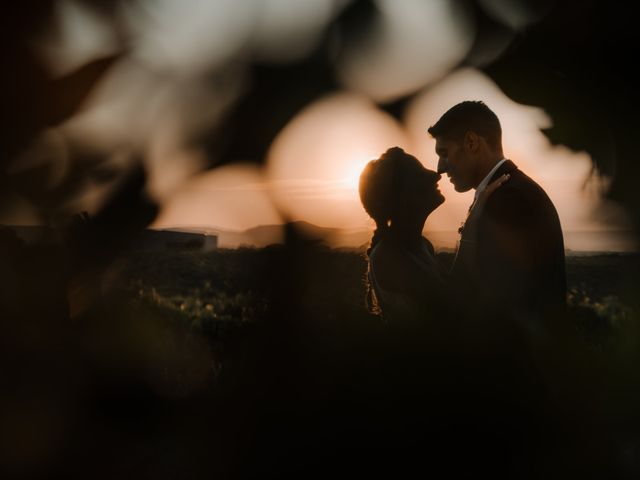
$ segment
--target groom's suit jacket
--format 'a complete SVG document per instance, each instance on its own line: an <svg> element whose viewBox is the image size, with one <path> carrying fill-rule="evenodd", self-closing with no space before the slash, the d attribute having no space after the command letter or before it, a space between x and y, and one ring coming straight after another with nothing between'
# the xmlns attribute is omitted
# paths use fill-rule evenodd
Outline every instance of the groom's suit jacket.
<svg viewBox="0 0 640 480"><path fill-rule="evenodd" d="M477 219L475 242L468 245L461 244L452 272L455 281L468 288L468 292L483 304L489 303L497 308L538 315L564 308L566 301L566 284L564 243L559 219L554 205L541 187L524 173L511 161L507 159L493 175L491 182L505 174L510 174L510 179L491 194ZM460 255L462 248L475 248L471 256ZM459 258L468 258L467 262L458 262Z"/></svg>

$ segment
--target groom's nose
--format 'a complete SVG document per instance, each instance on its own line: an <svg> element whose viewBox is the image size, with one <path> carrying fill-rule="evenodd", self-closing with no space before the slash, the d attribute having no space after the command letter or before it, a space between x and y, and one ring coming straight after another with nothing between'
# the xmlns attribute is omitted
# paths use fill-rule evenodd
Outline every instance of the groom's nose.
<svg viewBox="0 0 640 480"><path fill-rule="evenodd" d="M438 163L437 168L437 172L440 174L447 172L448 166L447 158L445 157L440 157Z"/></svg>

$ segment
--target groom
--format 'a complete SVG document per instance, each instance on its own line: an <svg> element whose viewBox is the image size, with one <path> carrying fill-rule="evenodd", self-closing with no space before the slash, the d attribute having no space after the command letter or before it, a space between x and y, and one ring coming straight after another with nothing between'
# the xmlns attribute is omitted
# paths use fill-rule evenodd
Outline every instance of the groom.
<svg viewBox="0 0 640 480"><path fill-rule="evenodd" d="M427 131L435 138L439 173L446 173L457 192L475 189L475 197L467 221L461 230L462 236L452 271L453 281L465 299L471 300L474 307L496 308L526 317L539 317L562 312L566 303L566 281L563 237L557 212L544 190L503 155L500 123L496 115L482 101L465 101L452 107ZM488 195L481 195L488 185L501 177L508 179Z"/></svg>

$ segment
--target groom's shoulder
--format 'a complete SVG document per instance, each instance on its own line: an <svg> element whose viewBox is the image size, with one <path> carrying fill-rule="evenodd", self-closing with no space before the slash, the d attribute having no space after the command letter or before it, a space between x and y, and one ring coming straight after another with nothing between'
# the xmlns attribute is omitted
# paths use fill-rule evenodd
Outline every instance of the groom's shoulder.
<svg viewBox="0 0 640 480"><path fill-rule="evenodd" d="M535 181L519 168L514 166L505 172L510 174L509 180L499 187L490 197L489 202L494 205L498 204L510 204L521 205L528 204L534 206L538 206L542 203L552 203L544 189Z"/></svg>
<svg viewBox="0 0 640 480"><path fill-rule="evenodd" d="M534 190L531 179L519 170L516 170L510 173L510 178L493 192L489 197L487 201L486 208L490 211L495 209L502 210L520 206L529 202L533 190Z"/></svg>
<svg viewBox="0 0 640 480"><path fill-rule="evenodd" d="M550 198L540 185L519 169L514 169L510 174L509 180L499 187L488 199L486 207L486 214L489 218L493 218L497 221L504 221L528 224L532 222L541 222L558 215Z"/></svg>

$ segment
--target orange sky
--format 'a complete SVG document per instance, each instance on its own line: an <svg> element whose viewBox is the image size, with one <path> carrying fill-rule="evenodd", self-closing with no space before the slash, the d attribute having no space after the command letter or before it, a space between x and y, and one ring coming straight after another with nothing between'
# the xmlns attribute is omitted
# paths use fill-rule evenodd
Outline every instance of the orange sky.
<svg viewBox="0 0 640 480"><path fill-rule="evenodd" d="M342 54L334 69L342 88L309 105L284 128L271 147L265 168L238 164L199 174L205 162L203 154L188 145L188 139L216 127L247 86L249 58L280 64L302 59L317 47L329 22L348 4L349 0L265 0L255 3L232 0L136 1L117 12L131 44L120 45L118 31L102 17L72 0L58 3L59 24L34 44L53 73L64 73L94 57L125 48L129 53L107 74L82 111L59 129L64 135L91 143L106 152L115 152L112 163L117 163L118 151L132 149L142 152L149 179L148 191L162 208L153 226L242 229L289 220L303 220L323 226L351 229L371 228L372 224L362 209L357 196L357 178L364 164L392 146L400 146L431 168L435 168L434 142L425 132L449 107L463 100L484 100L502 121L505 154L543 186L556 205L564 231L626 228L621 211L601 199L602 184L587 178L592 164L587 154L549 145L541 130L554 122L541 109L517 104L508 99L492 81L475 69L450 70L466 58L473 44L473 11L449 1L377 0L381 18L360 42L339 45ZM447 200L427 221L426 230L456 230L463 218L474 193L457 194L445 177L439 185ZM491 11L491 17L517 32L538 18L515 5ZM401 122L378 109L374 104L417 92ZM100 192L93 191L76 200L72 209L94 211L100 206ZM502 43L482 53L484 63L499 55L512 39L507 34ZM28 206L17 203L21 218L27 218ZM219 80L211 89L211 74Z"/></svg>
<svg viewBox="0 0 640 480"><path fill-rule="evenodd" d="M357 179L364 164L392 146L398 145L419 158L427 168L435 168L437 158L434 152L434 141L425 132L449 106L466 99L484 100L497 114L503 124L505 155L543 186L555 204L564 230L603 230L612 226L605 224L603 214L613 210L601 200L594 182L584 188L592 164L586 154L551 146L539 129L549 126L552 120L540 109L519 105L505 97L493 82L478 71L468 69L455 72L421 95L410 106L403 124L381 111L367 97L344 91L329 95L306 108L279 134L270 151L266 171L262 172L257 167L243 166L228 167L198 176L167 197L155 226L215 226L232 229L242 229L257 225L278 222L278 210L292 220L303 220L323 226L351 229L370 228L372 223L361 207L357 193ZM427 230L456 230L462 220L474 193L458 194L444 177L439 184L447 200L427 221ZM600 208L599 217L595 212L596 207Z"/></svg>

